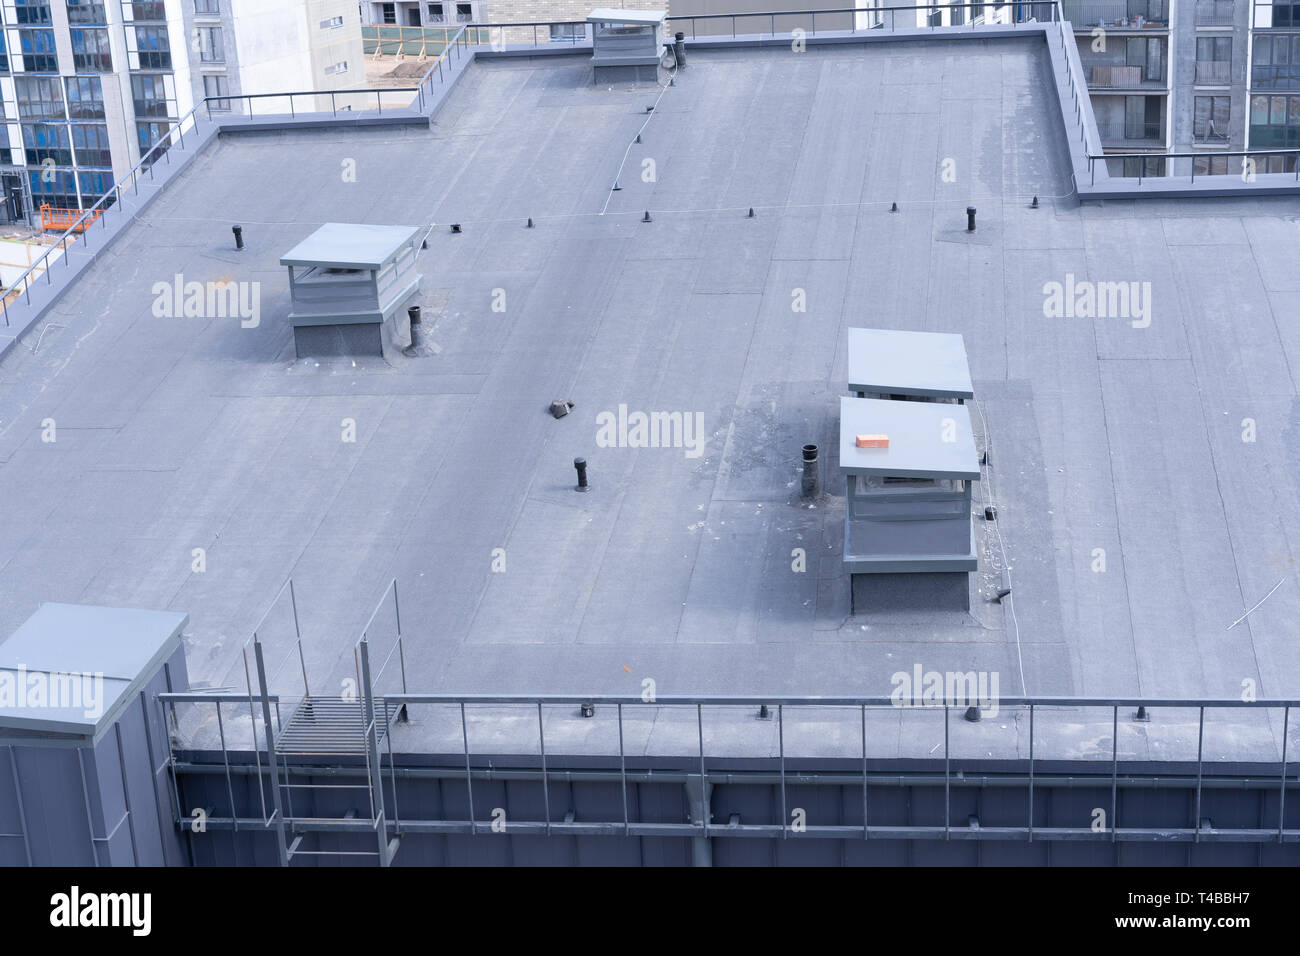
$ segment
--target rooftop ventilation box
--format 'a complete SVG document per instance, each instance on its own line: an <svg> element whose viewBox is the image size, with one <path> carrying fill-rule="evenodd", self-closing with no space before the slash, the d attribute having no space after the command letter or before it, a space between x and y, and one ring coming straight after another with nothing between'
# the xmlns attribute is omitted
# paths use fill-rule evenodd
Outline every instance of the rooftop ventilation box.
<svg viewBox="0 0 1300 956"><path fill-rule="evenodd" d="M586 21L592 24L594 77L597 84L610 82L645 81L660 82L660 65L663 54L660 37L666 15L666 10L594 9Z"/></svg>
<svg viewBox="0 0 1300 956"><path fill-rule="evenodd" d="M290 321L294 329L297 356L365 355L384 356L411 345L409 318L401 307L418 293L421 277L416 271L416 256L419 246L418 227L327 223L283 256L279 264L288 267L291 299Z"/></svg>

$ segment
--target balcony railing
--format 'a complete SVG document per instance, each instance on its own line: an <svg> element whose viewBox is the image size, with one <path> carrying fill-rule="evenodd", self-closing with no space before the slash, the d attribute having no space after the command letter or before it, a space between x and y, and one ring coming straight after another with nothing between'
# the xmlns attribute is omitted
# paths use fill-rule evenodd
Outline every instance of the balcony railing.
<svg viewBox="0 0 1300 956"><path fill-rule="evenodd" d="M1160 11L1160 6L1152 6L1142 2L1131 3L1126 0L1062 0L1062 17L1073 24L1076 29L1090 29L1096 27L1126 29L1168 29L1168 20L1162 17L1153 17L1149 15L1153 9Z"/></svg>
<svg viewBox="0 0 1300 956"><path fill-rule="evenodd" d="M1121 143L1150 142L1154 144L1163 144L1165 138L1162 123L1151 123L1118 121L1110 123L1098 123L1098 130L1103 143Z"/></svg>
<svg viewBox="0 0 1300 956"><path fill-rule="evenodd" d="M1231 66L1230 61L1197 61L1195 65L1195 83L1205 85L1226 85L1230 84Z"/></svg>
<svg viewBox="0 0 1300 956"><path fill-rule="evenodd" d="M1196 144L1205 145L1227 144L1229 140L1229 130L1226 126L1221 128L1212 122L1207 122L1203 126L1199 125L1194 128L1193 140Z"/></svg>
<svg viewBox="0 0 1300 956"><path fill-rule="evenodd" d="M1093 90L1122 89L1165 88L1166 83L1166 75L1163 69L1153 76L1144 66L1085 64L1089 71L1088 87Z"/></svg>
<svg viewBox="0 0 1300 956"><path fill-rule="evenodd" d="M1197 26L1231 26L1234 21L1234 0L1197 0L1195 8L1195 22Z"/></svg>

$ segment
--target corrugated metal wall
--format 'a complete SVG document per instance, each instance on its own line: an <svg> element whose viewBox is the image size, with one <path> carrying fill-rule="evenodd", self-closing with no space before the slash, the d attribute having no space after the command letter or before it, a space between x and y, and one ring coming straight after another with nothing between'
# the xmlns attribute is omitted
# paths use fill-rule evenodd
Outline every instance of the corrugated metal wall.
<svg viewBox="0 0 1300 956"><path fill-rule="evenodd" d="M892 761L871 764L871 773L896 775L867 789L871 826L944 827L946 798L952 827L962 838L888 839L799 835L728 837L715 830L710 838L712 865L1025 865L1193 865L1240 866L1300 864L1300 843L1279 844L1275 833L1250 842L1176 842L1172 838L1111 841L1109 833L1072 840L968 839L974 816L982 829L1025 825L1029 798L1027 782L994 778L979 787L956 781L947 795L933 763ZM474 779L474 817L486 829L497 809L504 811L505 833L404 834L393 865L689 865L694 861L692 836L544 835L510 833L511 821L545 821L546 807L539 780ZM213 817L212 829L188 836L196 865L274 865L277 861L274 839L263 826L257 778L236 768L230 780L243 830L219 829L231 811L226 779L218 758L186 756L196 764L209 762L203 772L180 771L182 806L204 806ZM1231 773L1248 782L1227 789L1210 784L1202 791L1200 815L1216 828L1276 829L1279 817L1278 767L1236 766ZM623 790L618 778L595 781L556 779L570 771L592 770L592 762L548 755L550 820L585 822L623 822ZM1076 781L1056 786L1036 781L1034 827L1088 828L1098 807L1110 815L1110 777L1084 781L1077 776L1098 773L1097 763L1052 765L1052 775L1074 774ZM852 766L832 763L816 767L787 765L786 812L802 809L810 826L862 826L861 782L797 783L799 773L854 773ZM1123 782L1123 775L1151 772L1146 768L1122 768L1117 797L1120 828L1192 828L1196 814L1195 790L1144 781ZM385 803L390 820L467 820L469 812L465 778L397 777L395 794L385 775ZM722 829L737 814L742 825L779 823L783 813L780 781L749 782L723 777L728 767L709 765L713 781L711 825ZM641 768L678 776L667 782L628 782L629 818L635 823L687 823L692 810L683 777L693 772L689 762ZM293 778L295 783L362 784L358 789L291 789L294 815L369 817L369 796L362 777ZM299 847L304 850L370 852L377 848L373 837L308 833ZM375 865L376 856L296 856L291 865ZM961 764L966 777L1007 774L1006 763ZM1286 810L1286 828L1300 827L1300 793L1290 792ZM427 772L438 759L398 757L398 768ZM1187 779L1187 767L1166 765L1164 771ZM510 763L499 758L493 760L494 774ZM909 774L925 774L925 782L909 783ZM731 769L753 771L756 765L739 763ZM513 766L536 770L522 757ZM441 768L456 768L450 757Z"/></svg>

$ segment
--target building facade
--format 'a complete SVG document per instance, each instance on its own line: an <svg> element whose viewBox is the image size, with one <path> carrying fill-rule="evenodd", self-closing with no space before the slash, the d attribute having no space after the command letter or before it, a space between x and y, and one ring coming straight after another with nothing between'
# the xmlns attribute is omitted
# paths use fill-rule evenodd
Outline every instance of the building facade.
<svg viewBox="0 0 1300 956"><path fill-rule="evenodd" d="M1300 93L1300 3L1239 0L1064 0L1063 13L1072 22L1104 152L1134 154L1111 162L1111 174L1130 176L1232 174L1294 171L1296 157L1281 155L1255 157L1243 168L1243 157L1227 155L1237 150L1300 147L1300 96L1287 95L1289 90ZM1194 159L1168 159L1170 153L1195 153Z"/></svg>
<svg viewBox="0 0 1300 956"><path fill-rule="evenodd" d="M356 88L364 85L359 13L351 0L0 0L0 115L6 131L0 142L0 222L39 224L41 206L72 210L91 206L140 160L152 161L151 151L169 128L205 98L267 92ZM216 99L216 109L240 109L239 101Z"/></svg>

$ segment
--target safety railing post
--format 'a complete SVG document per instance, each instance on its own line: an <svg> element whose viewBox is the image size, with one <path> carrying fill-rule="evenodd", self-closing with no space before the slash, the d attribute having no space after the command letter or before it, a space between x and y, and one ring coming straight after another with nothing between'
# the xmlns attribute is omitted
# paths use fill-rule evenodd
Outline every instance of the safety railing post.
<svg viewBox="0 0 1300 956"><path fill-rule="evenodd" d="M784 745L783 716L783 705L778 703L778 725L779 759L781 794L782 818L781 823L783 840L788 837L789 817L787 806L787 794L785 772Z"/></svg>
<svg viewBox="0 0 1300 956"><path fill-rule="evenodd" d="M945 703L944 712L944 768L945 790L945 840L950 839L951 820L950 815L950 791L951 785L950 762L950 742L949 719L950 708Z"/></svg>
<svg viewBox="0 0 1300 956"><path fill-rule="evenodd" d="M863 840L869 839L868 792L867 749L866 724L866 705L862 704L860 708L861 714L862 773L862 803L863 825Z"/></svg>
<svg viewBox="0 0 1300 956"><path fill-rule="evenodd" d="M549 799L549 788L546 763L546 757L544 741L543 710L540 699L537 704L539 735L539 746L542 776L542 785L544 800L544 808L546 823L546 832L549 837L551 831L551 817Z"/></svg>
<svg viewBox="0 0 1300 956"><path fill-rule="evenodd" d="M1029 763L1028 770L1029 778L1028 801L1028 841L1033 842L1034 803L1034 706L1031 702L1029 706Z"/></svg>
<svg viewBox="0 0 1300 956"><path fill-rule="evenodd" d="M281 866L289 866L289 856L285 830L285 821L281 801L275 753L274 734L272 727L270 706L261 641L254 639L254 653L262 705L263 725L271 787L277 845ZM259 767L259 785L261 779Z"/></svg>
<svg viewBox="0 0 1300 956"><path fill-rule="evenodd" d="M620 772L624 818L624 835L630 835L630 823L627 793L627 784L623 721L623 706L621 702L617 706L618 736L619 742Z"/></svg>
<svg viewBox="0 0 1300 956"><path fill-rule="evenodd" d="M1282 843L1284 839L1285 814L1286 774L1287 767L1288 745L1289 705L1284 710L1284 722L1282 730L1282 759L1279 786L1279 813L1278 842Z"/></svg>
<svg viewBox="0 0 1300 956"><path fill-rule="evenodd" d="M1197 781L1196 792L1195 819L1194 818L1195 835L1194 842L1199 843L1201 834L1202 777L1203 773L1203 742L1205 707L1199 707L1198 733Z"/></svg>
<svg viewBox="0 0 1300 956"><path fill-rule="evenodd" d="M462 700L459 705L462 727L462 731L465 761L470 829L471 835L476 835L477 830L472 791L472 779L470 759L470 753L467 734L467 721L465 704Z"/></svg>
<svg viewBox="0 0 1300 956"><path fill-rule="evenodd" d="M235 832L239 830L237 809L235 804L229 759L229 753L224 732L224 727L221 712L221 701L216 701L216 712L226 782Z"/></svg>
<svg viewBox="0 0 1300 956"><path fill-rule="evenodd" d="M1117 752L1118 705L1113 705L1112 745L1112 790L1111 813L1109 824L1112 839L1112 843L1117 842L1117 771L1118 761Z"/></svg>

